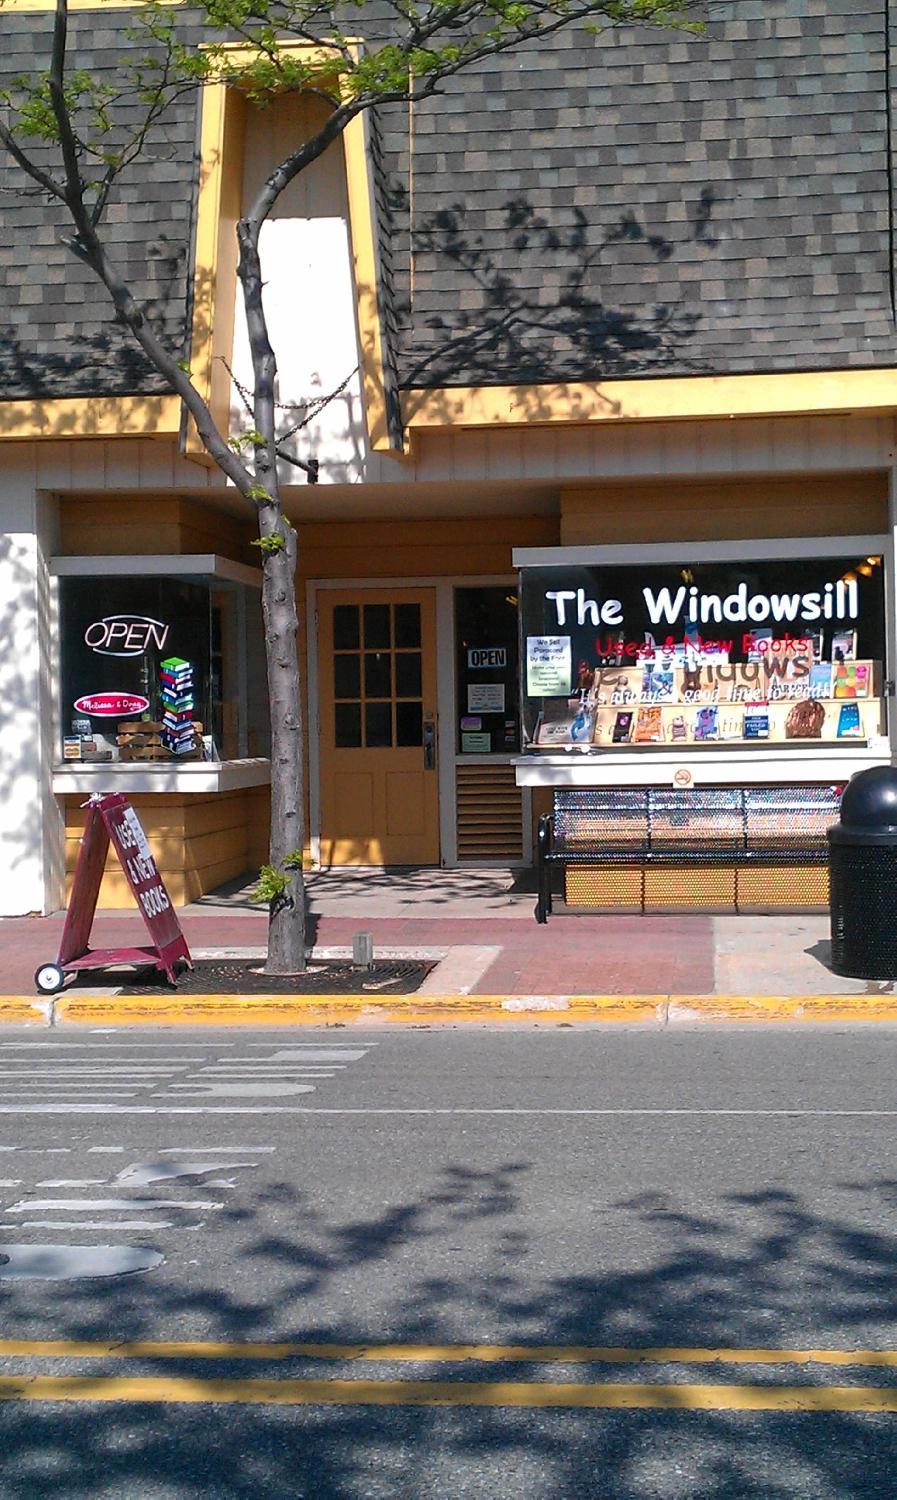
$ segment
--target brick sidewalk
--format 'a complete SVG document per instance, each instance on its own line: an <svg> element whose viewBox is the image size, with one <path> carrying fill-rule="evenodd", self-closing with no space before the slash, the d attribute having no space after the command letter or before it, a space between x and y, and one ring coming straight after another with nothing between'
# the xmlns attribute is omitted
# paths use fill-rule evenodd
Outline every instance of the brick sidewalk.
<svg viewBox="0 0 897 1500"><path fill-rule="evenodd" d="M827 919L821 917L558 915L542 928L518 905L512 915L452 916L450 907L421 902L411 907L417 914L367 915L362 885L357 886L354 901L337 903L337 914L327 910L311 912L310 933L317 949L348 946L356 930L371 931L376 947L448 950L442 978L438 967L427 983L430 993L451 993L456 987L475 995L655 995L877 993L894 988L835 978L826 967ZM33 973L40 963L55 959L64 916L0 919L0 994L33 994ZM197 903L180 914L191 948L264 947L267 923L264 912ZM93 947L145 943L145 933L135 912L98 913L92 938Z"/></svg>

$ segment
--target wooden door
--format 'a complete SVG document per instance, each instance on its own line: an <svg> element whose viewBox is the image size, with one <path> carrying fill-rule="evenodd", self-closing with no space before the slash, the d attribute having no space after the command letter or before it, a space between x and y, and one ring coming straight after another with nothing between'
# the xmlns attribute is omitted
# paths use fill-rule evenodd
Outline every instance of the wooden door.
<svg viewBox="0 0 897 1500"><path fill-rule="evenodd" d="M318 597L319 650L321 859L323 865L414 865L439 863L439 824L436 731L436 658L435 591L425 589L322 591Z"/></svg>

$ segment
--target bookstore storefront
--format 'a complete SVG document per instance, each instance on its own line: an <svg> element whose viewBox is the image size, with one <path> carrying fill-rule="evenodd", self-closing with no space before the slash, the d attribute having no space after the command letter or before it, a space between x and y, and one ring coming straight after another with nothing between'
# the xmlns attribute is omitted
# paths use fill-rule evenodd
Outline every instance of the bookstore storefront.
<svg viewBox="0 0 897 1500"><path fill-rule="evenodd" d="M70 886L86 816L84 801L93 792L121 791L130 797L141 818L173 901L180 905L263 862L266 846L269 770L264 656L257 571L212 554L106 558L62 557L50 564L56 579L58 701L52 786L64 819L67 881ZM127 904L128 894L115 861L109 860L101 892L101 906Z"/></svg>
<svg viewBox="0 0 897 1500"><path fill-rule="evenodd" d="M890 761L889 729L891 576L886 539L880 536L731 543L525 549L514 552L520 576L523 753L516 761L517 784L531 788L595 787L672 788L842 786L856 770Z"/></svg>

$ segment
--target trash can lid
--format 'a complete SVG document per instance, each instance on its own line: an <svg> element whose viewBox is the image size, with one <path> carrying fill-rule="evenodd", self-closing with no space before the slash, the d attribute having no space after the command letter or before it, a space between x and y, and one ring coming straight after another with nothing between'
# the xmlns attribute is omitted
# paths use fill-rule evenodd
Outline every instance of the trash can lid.
<svg viewBox="0 0 897 1500"><path fill-rule="evenodd" d="M897 766L880 766L863 770L852 777L845 789L840 806L840 826L844 831L873 834L897 834Z"/></svg>

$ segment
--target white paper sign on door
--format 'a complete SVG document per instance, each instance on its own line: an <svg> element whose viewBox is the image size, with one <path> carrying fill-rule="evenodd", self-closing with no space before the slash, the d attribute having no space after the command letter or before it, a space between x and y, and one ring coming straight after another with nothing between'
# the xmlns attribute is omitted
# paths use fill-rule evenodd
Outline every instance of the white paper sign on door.
<svg viewBox="0 0 897 1500"><path fill-rule="evenodd" d="M467 694L467 708L469 713L505 713L505 690L504 683L480 683L468 685Z"/></svg>
<svg viewBox="0 0 897 1500"><path fill-rule="evenodd" d="M571 638L566 636L527 637L527 696L565 696L571 692L572 662L572 647Z"/></svg>

